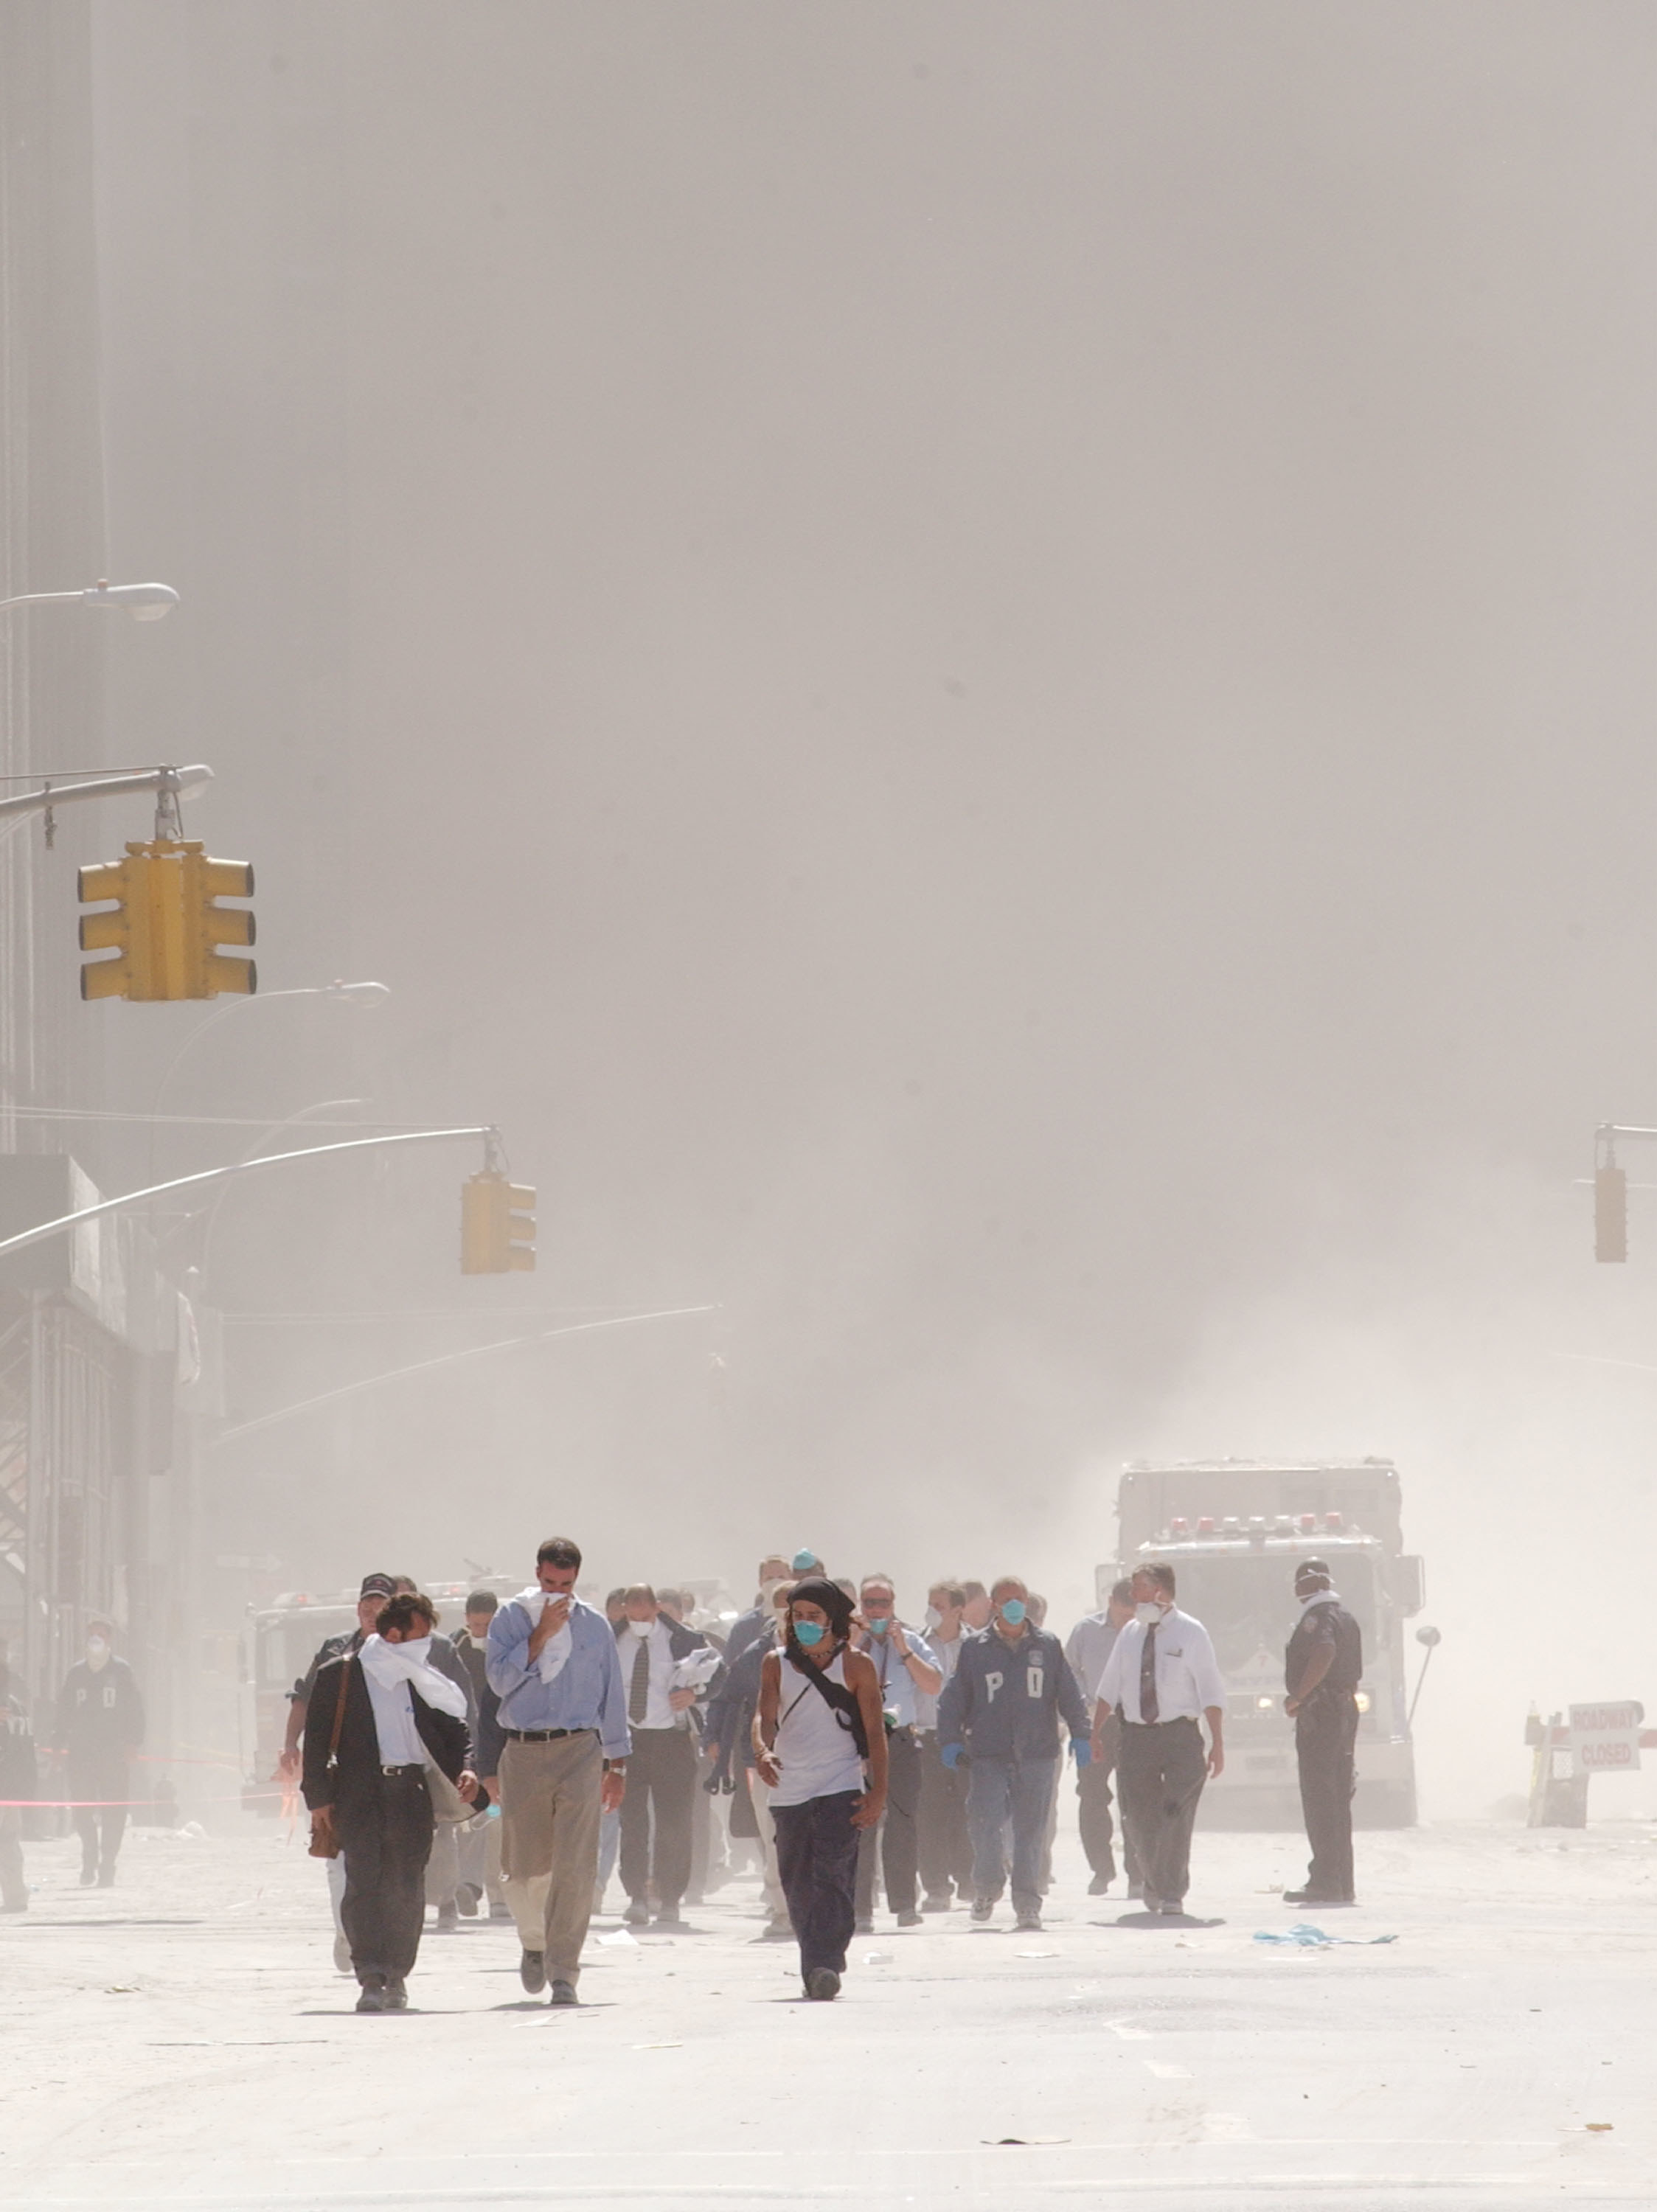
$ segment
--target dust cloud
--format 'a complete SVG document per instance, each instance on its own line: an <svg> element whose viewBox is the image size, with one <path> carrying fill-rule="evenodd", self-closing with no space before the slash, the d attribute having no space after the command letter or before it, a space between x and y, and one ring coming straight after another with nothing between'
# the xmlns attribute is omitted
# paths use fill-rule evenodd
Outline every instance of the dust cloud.
<svg viewBox="0 0 1657 2212"><path fill-rule="evenodd" d="M462 1284L454 1267L460 1148L245 1186L222 1209L203 1298L224 1310L231 1425L375 1373L588 1318L708 1304L717 1312L552 1341L393 1383L217 1446L207 1492L222 1551L280 1553L279 1584L342 1583L366 1565L518 1567L554 1525L581 1535L598 1579L748 1572L773 1541L896 1572L912 1609L927 1574L1020 1567L1071 1617L1112 1551L1114 1471L1124 1457L1372 1451L1396 1458L1443 1646L1422 1705L1429 1809L1477 1809L1523 1784L1525 1706L1646 1689L1637 1580L1650 1550L1657 1216L1636 1221L1632 1265L1593 1272L1583 1176L1596 1121L1656 1119L1651 745L1653 21L1630 4L842 5L104 0L95 9L112 572L166 574L185 611L112 676L135 757L208 758L219 779L191 827L258 866L263 988L382 978L384 1012L255 1007L194 1050L186 1110L269 1119L341 1097L346 1122L497 1122L539 1206L535 1275ZM107 1009L111 1084L137 1108L187 1030ZM168 1132L177 1169L229 1155L232 1136Z"/></svg>

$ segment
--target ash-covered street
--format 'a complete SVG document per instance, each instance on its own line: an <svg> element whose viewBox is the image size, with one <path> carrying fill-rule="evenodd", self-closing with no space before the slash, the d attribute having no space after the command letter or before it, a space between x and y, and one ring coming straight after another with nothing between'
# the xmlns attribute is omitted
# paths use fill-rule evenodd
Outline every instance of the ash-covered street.
<svg viewBox="0 0 1657 2212"><path fill-rule="evenodd" d="M1300 1837L1197 1833L1191 1907L1214 1925L1113 1926L1126 1900L1091 1899L1068 1814L1044 1932L970 1931L966 1913L858 1940L838 2004L802 2002L792 1947L760 1944L758 1885L740 1880L688 1914L693 1933L624 1939L614 1909L594 1926L577 2010L523 1996L512 1927L480 1920L423 1940L406 2015L355 2016L356 1984L333 1971L322 1869L272 1826L196 1839L139 1831L111 1892L80 1890L74 1841L30 1847L31 1911L0 1923L4 2084L0 2195L13 2212L51 2207L584 2204L978 2208L1128 2201L1234 2209L1650 2205L1657 2197L1657 1838L1648 1826L1607 1823L1580 1833L1468 1826L1359 1837L1361 1906L1316 1917L1349 1943L1321 1952L1258 1942L1301 1918L1276 1894L1304 1862Z"/></svg>

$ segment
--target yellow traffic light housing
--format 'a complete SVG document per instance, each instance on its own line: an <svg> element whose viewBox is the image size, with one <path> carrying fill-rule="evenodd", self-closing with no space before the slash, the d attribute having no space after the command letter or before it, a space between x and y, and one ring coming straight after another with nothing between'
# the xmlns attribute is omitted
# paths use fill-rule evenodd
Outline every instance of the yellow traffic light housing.
<svg viewBox="0 0 1657 2212"><path fill-rule="evenodd" d="M466 1179L461 1192L461 1273L470 1274L533 1271L535 1265L535 1188L511 1183L504 1174L491 1168Z"/></svg>
<svg viewBox="0 0 1657 2212"><path fill-rule="evenodd" d="M119 997L143 1001L207 999L225 993L253 994L258 987L255 962L220 953L220 945L253 945L256 921L250 909L220 906L221 897L251 898L254 872L249 864L209 858L201 842L161 838L148 843L128 842L125 860L80 870L78 896L84 905L113 902L112 909L81 917L80 947L87 951L113 951L115 958L85 963L81 974L82 1000Z"/></svg>

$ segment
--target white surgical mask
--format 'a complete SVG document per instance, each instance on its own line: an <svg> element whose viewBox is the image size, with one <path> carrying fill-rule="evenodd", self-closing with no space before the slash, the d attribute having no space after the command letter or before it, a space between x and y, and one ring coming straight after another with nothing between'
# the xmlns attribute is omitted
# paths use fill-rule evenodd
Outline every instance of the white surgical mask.
<svg viewBox="0 0 1657 2212"><path fill-rule="evenodd" d="M1153 1601L1142 1601L1136 1604L1135 1609L1135 1619L1148 1626L1159 1625L1163 1616L1161 1606Z"/></svg>
<svg viewBox="0 0 1657 2212"><path fill-rule="evenodd" d="M642 1640L648 1638L651 1633L655 1624L653 1620L635 1619L629 1617L628 1626L632 1634Z"/></svg>
<svg viewBox="0 0 1657 2212"><path fill-rule="evenodd" d="M925 1615L925 1625L928 1630L935 1632L943 1625L943 1616L936 1607L929 1605Z"/></svg>

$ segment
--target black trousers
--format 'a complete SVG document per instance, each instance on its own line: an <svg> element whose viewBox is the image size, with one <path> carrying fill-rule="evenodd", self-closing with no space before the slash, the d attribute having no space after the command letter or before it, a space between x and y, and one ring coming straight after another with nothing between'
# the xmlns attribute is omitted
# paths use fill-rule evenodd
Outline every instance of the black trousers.
<svg viewBox="0 0 1657 2212"><path fill-rule="evenodd" d="M795 1806L772 1805L780 1880L799 1947L802 1977L821 1966L844 1974L848 1947L855 1932L855 1891L860 1832L851 1823L858 1793L848 1792L813 1799Z"/></svg>
<svg viewBox="0 0 1657 2212"><path fill-rule="evenodd" d="M970 1775L966 1770L952 1771L942 1765L937 1734L929 1731L921 1737L920 1787L917 1820L918 1864L923 1885L928 1898L949 1899L953 1890L968 1896L972 1889L973 1855L966 1811Z"/></svg>
<svg viewBox="0 0 1657 2212"><path fill-rule="evenodd" d="M346 1878L340 1913L356 1978L365 1987L380 1979L405 1979L415 1965L424 1916L424 1875L436 1826L423 1771L403 1769L392 1775L378 1774L372 1792L354 1795L336 1808L335 1823L341 1844Z"/></svg>
<svg viewBox="0 0 1657 2212"><path fill-rule="evenodd" d="M922 1748L913 1730L903 1729L888 1735L887 1808L878 1829L860 1830L856 1904L859 1919L872 1916L876 1855L879 1850L888 1908L897 1914L915 1911L917 1900L918 1821L922 1771Z"/></svg>
<svg viewBox="0 0 1657 2212"><path fill-rule="evenodd" d="M1121 1724L1113 1716L1106 1723L1101 1739L1103 1755L1077 1774L1080 1836L1092 1875L1112 1881L1116 1874L1111 1780L1118 1766ZM1130 1885L1139 1884L1142 1879L1137 1852L1126 1819L1124 1806L1122 1826L1124 1861Z"/></svg>
<svg viewBox="0 0 1657 2212"><path fill-rule="evenodd" d="M1317 1696L1295 1716L1296 1746L1303 1815L1312 1853L1307 1886L1316 1897L1331 1901L1351 1900L1355 1895L1352 1820L1357 1709L1350 1694L1337 1694L1325 1703Z"/></svg>
<svg viewBox="0 0 1657 2212"><path fill-rule="evenodd" d="M622 1882L630 1899L643 1902L653 1873L662 1911L677 1908L689 1884L691 1860L691 1825L697 1774L697 1741L690 1729L633 1727L625 1795L621 1807L619 1863ZM651 1811L655 1818L652 1850Z"/></svg>
<svg viewBox="0 0 1657 2212"><path fill-rule="evenodd" d="M103 1801L76 1807L73 1814L74 1826L81 1840L84 1870L97 1871L101 1867L113 1871L128 1817L127 1800L131 1796L130 1765L124 1754L71 1753L67 1763L68 1795L73 1799Z"/></svg>
<svg viewBox="0 0 1657 2212"><path fill-rule="evenodd" d="M1195 1718L1185 1717L1158 1724L1122 1723L1118 1766L1124 1825L1131 1832L1140 1860L1147 1899L1172 1904L1182 1903L1189 1885L1190 1844L1196 1812L1206 1777L1206 1756L1201 1728Z"/></svg>

